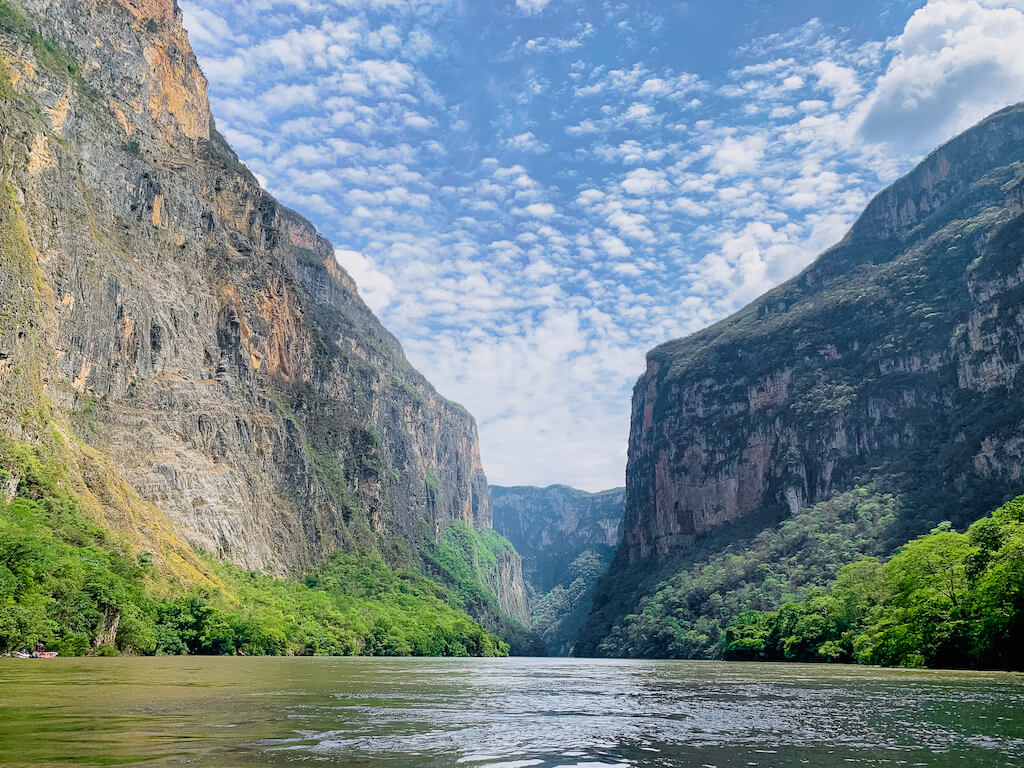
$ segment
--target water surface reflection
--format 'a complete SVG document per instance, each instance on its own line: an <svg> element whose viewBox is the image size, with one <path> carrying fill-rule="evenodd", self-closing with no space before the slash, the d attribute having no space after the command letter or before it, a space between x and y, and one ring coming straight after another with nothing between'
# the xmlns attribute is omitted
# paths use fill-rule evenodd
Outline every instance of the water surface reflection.
<svg viewBox="0 0 1024 768"><path fill-rule="evenodd" d="M0 763L11 766L124 765L282 766L289 765L503 768L577 768L861 766L1024 766L1024 677L1016 675L884 670L825 666L523 659L495 660L395 659L163 659L0 661Z"/></svg>

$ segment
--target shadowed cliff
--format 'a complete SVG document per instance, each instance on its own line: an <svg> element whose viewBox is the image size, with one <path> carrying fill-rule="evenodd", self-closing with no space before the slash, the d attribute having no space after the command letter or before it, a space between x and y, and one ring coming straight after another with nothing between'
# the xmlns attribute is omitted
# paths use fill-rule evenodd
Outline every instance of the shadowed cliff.
<svg viewBox="0 0 1024 768"><path fill-rule="evenodd" d="M842 492L873 483L902 502L880 505L896 515L876 545L881 555L945 519L963 527L1019 491L1024 480L1024 412L1021 370L1024 353L1024 217L1024 105L1002 110L942 147L875 199L842 242L820 256L808 269L731 317L685 339L668 342L649 353L646 372L634 389L627 480L624 540L596 602L581 648L592 654L644 594L657 591L656 580L703 562L735 541L749 546L758 532ZM602 653L632 653L619 641L608 641Z"/></svg>

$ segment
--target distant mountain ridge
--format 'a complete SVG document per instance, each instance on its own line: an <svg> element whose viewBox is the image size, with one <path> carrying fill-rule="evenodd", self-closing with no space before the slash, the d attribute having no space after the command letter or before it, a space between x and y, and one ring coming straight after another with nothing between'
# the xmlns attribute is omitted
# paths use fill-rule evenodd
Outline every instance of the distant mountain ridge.
<svg viewBox="0 0 1024 768"><path fill-rule="evenodd" d="M581 648L587 653L632 654L624 641L608 640L645 595L652 595L654 574L668 575L708 537L745 536L772 530L778 521L854 487L879 482L899 497L897 517L887 531L891 548L947 519L962 527L1024 489L1024 221L1024 104L998 112L934 152L915 169L877 196L845 237L797 277L772 290L736 314L692 336L663 344L648 354L646 371L634 389L627 475L625 534L608 579L598 592Z"/></svg>
<svg viewBox="0 0 1024 768"><path fill-rule="evenodd" d="M524 578L529 592L533 629L544 638L549 654L566 655L589 608L597 577L603 574L621 538L624 507L624 488L592 493L561 485L544 488L527 486L511 487L491 486L495 529L511 541L522 558Z"/></svg>

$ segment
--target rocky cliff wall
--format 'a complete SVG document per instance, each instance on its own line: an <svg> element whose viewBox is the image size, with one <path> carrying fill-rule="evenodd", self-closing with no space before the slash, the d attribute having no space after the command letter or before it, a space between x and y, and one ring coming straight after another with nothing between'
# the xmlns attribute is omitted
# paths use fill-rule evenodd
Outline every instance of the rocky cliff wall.
<svg viewBox="0 0 1024 768"><path fill-rule="evenodd" d="M724 524L751 517L777 518L879 474L897 477L922 512L914 525L950 518L962 524L1024 488L1024 378L1020 375L1024 348L1024 106L1000 112L932 154L918 168L876 198L846 238L795 279L766 294L738 314L688 338L667 343L648 354L647 369L634 391L627 477L625 535L616 568L654 557L664 561L689 547L698 536Z"/></svg>
<svg viewBox="0 0 1024 768"><path fill-rule="evenodd" d="M164 516L177 537L248 568L299 573L335 547L372 546L394 561L409 562L453 520L489 530L492 510L472 416L442 396L408 364L397 341L375 319L334 257L333 248L308 222L273 199L239 161L215 128L200 72L173 0L28 0L0 3L0 136L3 147L0 212L0 429L19 441L59 440L101 457L120 485ZM131 526L125 499L107 492L99 502L110 524ZM517 563L510 563L494 586L500 592L523 593Z"/></svg>
<svg viewBox="0 0 1024 768"><path fill-rule="evenodd" d="M516 550L508 547L496 553L496 566L485 579L486 585L498 595L499 605L504 612L518 621L525 627L530 628L530 615L523 571L523 562Z"/></svg>
<svg viewBox="0 0 1024 768"><path fill-rule="evenodd" d="M598 580L605 573L621 539L624 507L624 488L597 493L589 493L565 486L535 487L492 487L495 529L513 543L520 555L529 597L530 627L541 639L549 655L569 655L590 610Z"/></svg>

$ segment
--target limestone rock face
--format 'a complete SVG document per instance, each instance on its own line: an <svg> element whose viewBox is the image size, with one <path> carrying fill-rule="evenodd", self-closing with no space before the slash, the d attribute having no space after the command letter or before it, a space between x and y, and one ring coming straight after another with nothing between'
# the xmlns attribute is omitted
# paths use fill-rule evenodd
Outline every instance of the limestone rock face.
<svg viewBox="0 0 1024 768"><path fill-rule="evenodd" d="M724 524L757 515L772 520L878 475L897 476L926 519L970 521L1024 486L1024 105L999 112L933 153L918 168L876 197L845 239L799 275L731 317L691 337L667 343L648 354L647 369L634 390L627 476L625 533L617 568L652 558L664 561L689 547L699 535Z"/></svg>
<svg viewBox="0 0 1024 768"><path fill-rule="evenodd" d="M530 627L530 617L526 590L523 573L523 561L514 549L504 549L497 557L497 566L486 581L486 585L496 593L500 607L505 613L519 621L525 627Z"/></svg>
<svg viewBox="0 0 1024 768"><path fill-rule="evenodd" d="M0 429L22 441L58 428L64 440L105 456L143 501L155 503L186 542L252 569L298 574L337 547L372 546L394 562L410 561L453 520L490 529L491 503L473 419L464 409L442 397L407 361L399 344L362 302L353 282L335 261L333 247L311 224L270 197L217 133L206 96L206 80L195 61L174 0L7 0L0 27L0 189ZM519 561L508 563L494 585L504 603L525 616ZM124 522L123 501L110 494L102 499L110 520Z"/></svg>

